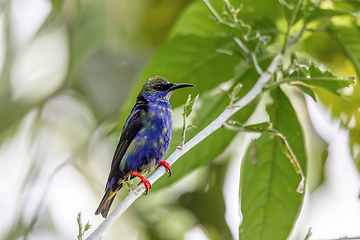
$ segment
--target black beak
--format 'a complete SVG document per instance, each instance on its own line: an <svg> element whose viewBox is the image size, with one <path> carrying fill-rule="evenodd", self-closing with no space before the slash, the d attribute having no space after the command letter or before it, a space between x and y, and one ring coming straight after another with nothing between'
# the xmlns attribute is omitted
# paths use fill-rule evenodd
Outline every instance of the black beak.
<svg viewBox="0 0 360 240"><path fill-rule="evenodd" d="M172 86L168 89L171 91L173 91L177 89L188 87L195 87L195 85L191 84L184 83L181 83L177 84L172 84Z"/></svg>

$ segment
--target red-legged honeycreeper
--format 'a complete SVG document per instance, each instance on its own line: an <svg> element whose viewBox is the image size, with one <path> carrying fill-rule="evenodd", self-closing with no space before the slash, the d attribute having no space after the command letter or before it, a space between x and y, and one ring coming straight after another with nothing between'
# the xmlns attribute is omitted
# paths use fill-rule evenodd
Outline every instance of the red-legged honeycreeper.
<svg viewBox="0 0 360 240"><path fill-rule="evenodd" d="M171 94L177 89L188 87L195 87L191 84L177 84L171 83L163 77L157 76L145 83L137 97L136 103L126 120L122 130L122 133L113 158L110 171L105 190L105 193L95 213L96 215L100 213L106 219L112 203L117 193L125 182L135 177L139 177L142 181L138 184L144 183L146 187L146 194L151 186L150 182L141 175L157 166L162 165L168 169L171 175L170 167L168 163L162 160L169 148L172 131L172 110L169 101Z"/></svg>

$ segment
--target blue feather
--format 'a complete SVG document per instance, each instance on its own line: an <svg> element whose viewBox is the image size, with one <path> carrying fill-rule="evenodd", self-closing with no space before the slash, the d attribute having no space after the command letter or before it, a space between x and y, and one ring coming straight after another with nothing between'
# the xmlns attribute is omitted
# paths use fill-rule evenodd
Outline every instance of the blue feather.
<svg viewBox="0 0 360 240"><path fill-rule="evenodd" d="M103 217L106 217L116 194L121 188L123 183L136 176L146 185L147 190L151 187L150 183L141 174L151 170L160 163L170 170L170 166L163 162L161 162L167 151L170 145L172 130L172 112L169 100L172 93L177 89L192 86L191 84L172 84L162 77L154 77L144 84L137 98L136 103L125 122L120 139L113 158L104 196L95 214L101 213Z"/></svg>

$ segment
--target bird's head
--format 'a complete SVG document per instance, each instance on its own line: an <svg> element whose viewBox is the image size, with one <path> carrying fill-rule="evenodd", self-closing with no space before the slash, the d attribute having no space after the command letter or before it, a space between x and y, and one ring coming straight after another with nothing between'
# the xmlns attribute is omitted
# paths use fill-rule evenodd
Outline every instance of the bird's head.
<svg viewBox="0 0 360 240"><path fill-rule="evenodd" d="M186 87L195 87L193 86L195 85L182 83L178 84L171 83L166 79L165 78L160 76L157 76L152 78L144 84L139 94L139 96L141 96L145 98L145 99L149 101L168 100L173 92L177 89L183 88Z"/></svg>

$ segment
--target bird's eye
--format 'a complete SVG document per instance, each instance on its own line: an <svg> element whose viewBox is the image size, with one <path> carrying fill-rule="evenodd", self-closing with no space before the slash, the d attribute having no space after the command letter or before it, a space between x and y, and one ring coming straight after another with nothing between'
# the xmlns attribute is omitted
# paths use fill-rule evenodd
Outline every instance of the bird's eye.
<svg viewBox="0 0 360 240"><path fill-rule="evenodd" d="M154 89L157 91L163 91L163 85L159 84L158 84L154 86Z"/></svg>

